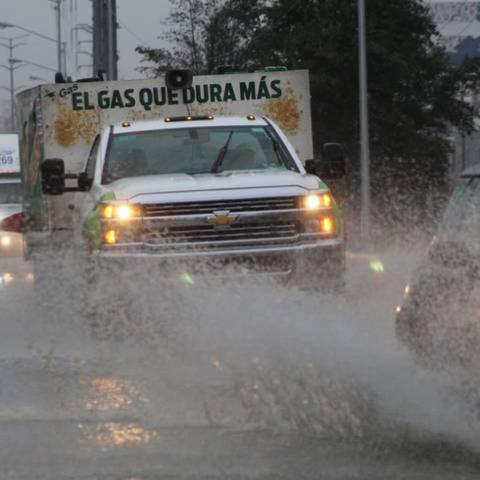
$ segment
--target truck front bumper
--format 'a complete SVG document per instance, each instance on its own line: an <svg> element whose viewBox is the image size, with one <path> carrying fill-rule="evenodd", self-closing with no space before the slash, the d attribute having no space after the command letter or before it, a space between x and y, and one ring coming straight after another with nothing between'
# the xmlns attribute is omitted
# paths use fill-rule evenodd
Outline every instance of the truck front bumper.
<svg viewBox="0 0 480 480"><path fill-rule="evenodd" d="M186 272L194 274L205 274L217 276L258 275L280 276L303 275L311 270L318 271L323 270L333 272L343 273L344 265L344 242L338 238L333 238L304 242L293 245L279 245L244 248L204 250L173 252L159 252L144 246L140 248L136 245L126 245L110 247L106 249L93 252L92 259L95 265L102 267L118 266L121 268L131 266L136 269L142 269L160 268L166 271Z"/></svg>

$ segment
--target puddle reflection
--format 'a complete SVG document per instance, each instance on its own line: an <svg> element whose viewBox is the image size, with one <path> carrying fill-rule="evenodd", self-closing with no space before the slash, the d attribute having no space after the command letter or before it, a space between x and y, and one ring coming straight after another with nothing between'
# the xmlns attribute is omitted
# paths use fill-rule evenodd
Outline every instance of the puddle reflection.
<svg viewBox="0 0 480 480"><path fill-rule="evenodd" d="M104 412L110 410L123 410L133 406L137 408L144 404L148 403L148 399L142 396L139 390L132 382L114 377L97 377L92 379L80 378L80 384L86 387L86 396L83 400L83 407L89 411L99 411Z"/></svg>
<svg viewBox="0 0 480 480"><path fill-rule="evenodd" d="M120 447L139 446L144 446L159 438L158 432L154 430L148 430L133 422L128 423L116 422L105 422L97 424L78 424L79 429L89 442L94 444L100 450L105 451Z"/></svg>

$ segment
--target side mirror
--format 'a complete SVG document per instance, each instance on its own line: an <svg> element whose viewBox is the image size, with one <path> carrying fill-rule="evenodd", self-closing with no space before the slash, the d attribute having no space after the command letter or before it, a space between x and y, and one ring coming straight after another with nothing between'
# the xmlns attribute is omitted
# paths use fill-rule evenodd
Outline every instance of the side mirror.
<svg viewBox="0 0 480 480"><path fill-rule="evenodd" d="M321 176L330 179L339 179L344 177L346 172L346 166L344 150L341 144L334 143L326 143L322 145L321 153L322 151L322 159L323 171Z"/></svg>
<svg viewBox="0 0 480 480"><path fill-rule="evenodd" d="M321 160L307 160L305 163L305 169L308 174L312 174L324 179L339 179L344 177L346 169L345 162L345 157L343 148L340 144L332 143L327 143L323 145L321 150L322 156Z"/></svg>
<svg viewBox="0 0 480 480"><path fill-rule="evenodd" d="M305 167L304 165L307 174L317 175L317 171L319 170L320 162L319 162L316 160L306 160L305 165Z"/></svg>
<svg viewBox="0 0 480 480"><path fill-rule="evenodd" d="M82 192L86 192L90 190L92 186L93 182L93 181L88 175L86 172L83 172L78 175L78 191Z"/></svg>
<svg viewBox="0 0 480 480"><path fill-rule="evenodd" d="M63 160L55 158L56 159L47 159L41 164L42 186L42 192L47 195L62 195L65 191L65 168Z"/></svg>

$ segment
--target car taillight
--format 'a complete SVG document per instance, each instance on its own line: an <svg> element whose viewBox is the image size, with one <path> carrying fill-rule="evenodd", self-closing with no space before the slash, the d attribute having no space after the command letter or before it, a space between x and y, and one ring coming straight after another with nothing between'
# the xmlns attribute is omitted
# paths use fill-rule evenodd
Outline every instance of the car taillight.
<svg viewBox="0 0 480 480"><path fill-rule="evenodd" d="M23 233L23 224L24 216L23 212L21 212L10 216L4 219L0 223L0 230L5 231L17 233Z"/></svg>

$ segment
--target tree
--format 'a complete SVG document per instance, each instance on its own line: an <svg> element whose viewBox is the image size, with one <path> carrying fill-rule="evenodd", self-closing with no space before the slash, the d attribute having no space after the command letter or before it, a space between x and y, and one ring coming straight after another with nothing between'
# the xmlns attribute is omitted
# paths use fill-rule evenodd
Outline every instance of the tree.
<svg viewBox="0 0 480 480"><path fill-rule="evenodd" d="M455 127L467 133L472 131L474 112L467 98L478 86L480 69L478 60L468 59L458 66L452 65L445 51L435 44L436 30L427 8L418 0L387 2L383 0L367 0L367 26L370 120L372 160L372 188L376 217L384 224L406 225L405 214L410 211L413 219L425 219L427 202L438 192L446 187L451 128ZM315 142L317 146L326 141L336 141L345 144L350 159L349 178L353 205L358 205L359 139L357 32L357 0L229 0L211 3L207 0L196 0L197 16L193 19L185 13L170 16L173 22L170 38L177 40L172 57L181 61L199 71L210 72L220 63L236 63L247 68L266 65L284 65L291 69L306 68L310 71ZM188 18L197 25L188 31ZM183 0L174 0L173 5L178 7ZM196 63L192 52L194 43L196 47Z"/></svg>
<svg viewBox="0 0 480 480"><path fill-rule="evenodd" d="M215 16L218 8L218 0L170 0L172 7L170 15L166 22L171 28L161 36L172 45L171 50L163 49L153 49L140 46L135 49L144 56L143 62L153 63L154 67L141 67L139 70L152 76L159 75L169 68L187 68L198 74L203 72L206 60L206 45L205 38L207 27Z"/></svg>
<svg viewBox="0 0 480 480"><path fill-rule="evenodd" d="M168 68L188 68L197 74L202 73L206 74L215 72L219 65L238 65L246 68L255 57L251 49L251 45L258 32L262 28L263 12L267 0L171 0L172 12L166 22L171 28L162 36L172 44L172 49L155 49L139 46L135 50L143 55L142 62L150 65L140 67L140 71L150 76L157 76L163 74Z"/></svg>
<svg viewBox="0 0 480 480"><path fill-rule="evenodd" d="M217 7L214 13L205 24L205 30L204 39L205 43L206 73L214 73L216 68L221 65L238 65L242 70L247 71L256 65L258 55L255 51L257 37L264 27L265 18L264 14L267 2L263 0L228 0Z"/></svg>
<svg viewBox="0 0 480 480"><path fill-rule="evenodd" d="M447 53L435 44L436 30L427 8L418 0L403 0L399 2L386 2L382 0L367 0L367 27L373 206L377 222L381 227L394 226L397 234L399 228L407 232L413 225L428 224L430 212L440 213L439 193L447 189L448 156L451 148L449 137L453 126L467 133L473 130L474 111L466 99L478 86L480 69L478 60L468 59L459 67L451 65ZM266 23L255 39L258 64L281 64L291 68L308 68L311 76L312 106L316 145L328 141L337 141L346 145L350 160L350 190L352 194L352 210L358 205L359 164L358 85L357 0L305 0L294 2L290 0L275 0L265 11Z"/></svg>
<svg viewBox="0 0 480 480"><path fill-rule="evenodd" d="M143 56L141 60L142 65L136 69L141 73L149 77L158 77L165 73L165 71L176 68L182 67L184 66L179 64L174 56L169 50L161 48L159 49L154 49L142 46L137 46L135 50ZM146 62L147 66L144 65Z"/></svg>

